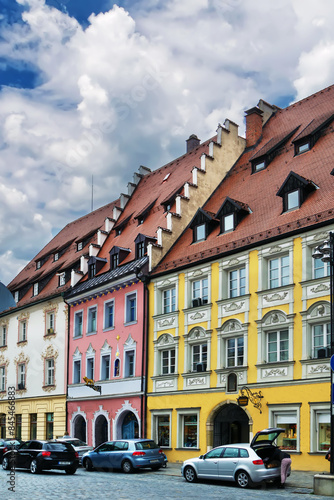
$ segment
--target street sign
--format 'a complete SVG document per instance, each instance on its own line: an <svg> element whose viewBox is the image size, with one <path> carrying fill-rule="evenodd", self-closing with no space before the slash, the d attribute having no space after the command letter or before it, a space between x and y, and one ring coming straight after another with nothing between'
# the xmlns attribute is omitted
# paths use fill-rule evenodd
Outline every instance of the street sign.
<svg viewBox="0 0 334 500"><path fill-rule="evenodd" d="M331 357L330 361L330 365L333 372L334 370L334 353Z"/></svg>

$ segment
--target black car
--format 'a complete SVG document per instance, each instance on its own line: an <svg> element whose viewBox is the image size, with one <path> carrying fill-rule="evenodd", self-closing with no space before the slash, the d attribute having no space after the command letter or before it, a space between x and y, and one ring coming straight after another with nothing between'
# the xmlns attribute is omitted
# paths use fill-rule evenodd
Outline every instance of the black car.
<svg viewBox="0 0 334 500"><path fill-rule="evenodd" d="M6 451L11 449L14 448L18 448L23 442L24 441L20 440L14 438L12 439L0 439L0 464L2 463L2 459L3 455Z"/></svg>
<svg viewBox="0 0 334 500"><path fill-rule="evenodd" d="M33 474L41 472L43 470L48 470L52 469L63 470L68 474L74 474L79 466L78 454L74 449L72 445L68 443L62 443L54 441L31 440L23 443L17 450L6 451L3 456L2 465L3 469L7 470L14 467L17 468L29 469Z"/></svg>

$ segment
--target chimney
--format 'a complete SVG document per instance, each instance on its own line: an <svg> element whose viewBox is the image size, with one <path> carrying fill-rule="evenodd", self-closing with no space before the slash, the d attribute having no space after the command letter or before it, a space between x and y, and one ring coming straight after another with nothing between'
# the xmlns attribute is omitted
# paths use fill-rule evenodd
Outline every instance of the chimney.
<svg viewBox="0 0 334 500"><path fill-rule="evenodd" d="M199 146L200 145L200 141L196 135L194 134L192 134L186 141L187 146L186 151L188 153Z"/></svg>
<svg viewBox="0 0 334 500"><path fill-rule="evenodd" d="M263 112L258 107L254 107L246 111L246 147L254 146L260 138L262 134L262 128L263 124L262 119Z"/></svg>

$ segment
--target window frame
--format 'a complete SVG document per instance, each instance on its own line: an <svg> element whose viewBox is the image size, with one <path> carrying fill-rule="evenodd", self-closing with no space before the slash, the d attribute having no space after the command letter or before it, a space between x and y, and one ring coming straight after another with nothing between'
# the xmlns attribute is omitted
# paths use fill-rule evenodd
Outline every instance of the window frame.
<svg viewBox="0 0 334 500"><path fill-rule="evenodd" d="M100 366L100 380L102 381L111 380L111 353L109 352L103 352L102 354L101 352L101 356L100 361L101 359ZM103 375L103 369L104 371L106 367L105 364L105 360L108 359L109 367L108 378L101 376L106 374L106 371Z"/></svg>
<svg viewBox="0 0 334 500"><path fill-rule="evenodd" d="M173 286L162 290L162 312L163 314L167 314L176 312L176 288L177 287Z"/></svg>
<svg viewBox="0 0 334 500"><path fill-rule="evenodd" d="M165 448L169 449L171 448L172 434L172 411L163 409L164 410L152 410L151 417L151 437L161 448ZM168 428L167 437L163 436L160 440L159 431L159 419L165 419L165 423L168 422L167 425L162 426L165 428ZM164 440L162 443L162 438Z"/></svg>
<svg viewBox="0 0 334 500"><path fill-rule="evenodd" d="M231 299L238 297L240 297L246 295L247 278L246 277L246 265L242 265L244 266L240 266L233 269L229 269L228 272L228 298ZM231 288L231 277L232 273L237 273L237 278L233 280L237 282L237 284L235 288ZM235 294L232 293L233 290L236 290L237 293ZM242 271L244 272L244 276L240 276ZM242 280L244 281L244 284L241 284Z"/></svg>
<svg viewBox="0 0 334 500"><path fill-rule="evenodd" d="M26 342L27 340L27 332L28 322L26 318L19 320L19 335L18 342Z"/></svg>
<svg viewBox="0 0 334 500"><path fill-rule="evenodd" d="M190 409L177 409L177 448L188 450L189 449L200 449L199 437L200 439L200 408L192 408ZM185 426L184 428L185 421L185 417L196 416L196 446L187 446L183 443L185 443Z"/></svg>
<svg viewBox="0 0 334 500"><path fill-rule="evenodd" d="M4 364L0 366L0 393L2 392L6 392L6 364Z"/></svg>
<svg viewBox="0 0 334 500"><path fill-rule="evenodd" d="M0 347L7 347L7 331L8 325L6 324L2 324L1 327L0 343Z"/></svg>
<svg viewBox="0 0 334 500"><path fill-rule="evenodd" d="M296 438L292 438L286 437L285 439L289 440L294 439L296 440L296 449L292 449L287 447L281 449L288 451L288 453L300 453L300 404L282 405L274 405L268 404L269 410L269 423L270 427L280 427L284 424L278 420L285 420L291 417L295 422L290 421L291 425L296 425ZM283 434L277 438L277 444L280 439L284 439Z"/></svg>
<svg viewBox="0 0 334 500"><path fill-rule="evenodd" d="M291 274L290 267L290 256L286 254L277 256L268 259L268 288L271 290L279 288L283 286L287 286L291 283L290 272ZM276 269L278 269L278 278L271 278L271 273ZM271 269L271 263L277 260L278 262L278 267ZM288 265L282 265L282 259L288 259ZM272 283L274 280L278 280L278 285L273 287ZM287 276L283 274L282 275L282 271L287 268ZM287 283L282 282L287 279Z"/></svg>
<svg viewBox="0 0 334 500"><path fill-rule="evenodd" d="M266 348L267 346L266 358L268 363L285 362L289 361L290 358L289 353L289 328L274 330L270 330L266 332ZM274 343L274 341L270 341L269 336L274 335L272 334L276 334L276 351L270 351L269 346ZM287 349L282 349L281 346L285 341L287 344ZM276 360L269 359L273 353L276 353ZM287 359L282 359L283 353L287 353ZM281 339L281 336L286 333L287 339Z"/></svg>
<svg viewBox="0 0 334 500"><path fill-rule="evenodd" d="M191 280L191 307L197 307L194 304L195 299L200 301L200 305L208 304L209 303L210 295L210 283L209 276L205 276L201 277L198 277ZM199 292L199 293L200 294L194 293L198 291L195 288L195 283L199 283L200 284L198 288ZM206 294L202 292L206 290L207 290Z"/></svg>
<svg viewBox="0 0 334 500"><path fill-rule="evenodd" d="M135 377L135 369L136 357L136 353L134 348L132 348L124 351L124 378L131 378Z"/></svg>
<svg viewBox="0 0 334 500"><path fill-rule="evenodd" d="M110 330L115 328L115 299L112 299L105 302L104 303L104 330ZM110 318L110 315L107 309L111 308L109 307L112 307L112 324L107 324L107 319Z"/></svg>
<svg viewBox="0 0 334 500"><path fill-rule="evenodd" d="M86 377L91 380L95 380L94 375L95 377L95 359L94 355L86 355L86 368L85 373L86 371ZM87 365L91 364L91 366L90 367Z"/></svg>
<svg viewBox="0 0 334 500"><path fill-rule="evenodd" d="M125 313L124 324L126 325L133 324L137 322L137 291L134 291L129 293L125 295ZM131 305L132 302L134 302L134 306ZM134 313L132 316L132 311L134 311Z"/></svg>
<svg viewBox="0 0 334 500"><path fill-rule="evenodd" d="M86 326L87 332L86 330L86 335L90 335L98 333L97 332L98 308L97 305L93 305L93 306L87 308L87 322ZM95 326L95 330L93 327ZM94 324L95 321L95 325Z"/></svg>
<svg viewBox="0 0 334 500"><path fill-rule="evenodd" d="M235 213L233 212L229 214L227 214L222 216L221 221L221 231L222 233L226 233L234 231L236 226L235 223Z"/></svg>
<svg viewBox="0 0 334 500"><path fill-rule="evenodd" d="M73 325L74 323L73 334L73 338L82 338L83 334L83 314L84 312L82 308L81 310L75 311L74 314L74 318ZM78 324L78 318L81 317L81 323L79 322ZM77 334L78 330L81 330L81 333ZM78 325L81 324L80 328L78 328Z"/></svg>
<svg viewBox="0 0 334 500"><path fill-rule="evenodd" d="M22 361L17 364L17 390L24 390L26 389L26 361ZM22 385L23 383L23 387L20 389L19 388L19 384Z"/></svg>
<svg viewBox="0 0 334 500"><path fill-rule="evenodd" d="M327 448L320 450L319 447L319 443L320 435L317 423L319 423L319 415L327 416L328 421L329 433L329 441L326 445L330 446L330 424L331 420L330 409L327 403L309 403L310 413L310 452L325 455L329 449Z"/></svg>
<svg viewBox="0 0 334 500"><path fill-rule="evenodd" d="M54 357L50 357L45 359L45 386L54 386L55 384L55 361Z"/></svg>
<svg viewBox="0 0 334 500"><path fill-rule="evenodd" d="M174 375L176 370L176 351L175 347L169 347L171 348L161 349L160 352L160 357L161 375ZM164 363L164 354L166 354L167 352L167 363L168 364ZM164 372L164 368L167 368L167 371ZM174 358L174 363L173 361Z"/></svg>
<svg viewBox="0 0 334 500"><path fill-rule="evenodd" d="M72 383L77 385L81 383L82 376L81 378L82 372L82 360L80 355L80 358L73 359L73 368Z"/></svg>

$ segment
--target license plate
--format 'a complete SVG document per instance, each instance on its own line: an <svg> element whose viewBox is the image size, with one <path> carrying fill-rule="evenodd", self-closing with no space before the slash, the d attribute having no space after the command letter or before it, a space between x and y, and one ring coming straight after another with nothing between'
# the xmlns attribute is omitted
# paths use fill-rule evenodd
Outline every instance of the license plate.
<svg viewBox="0 0 334 500"><path fill-rule="evenodd" d="M59 461L59 465L71 465L72 463L73 462L67 461Z"/></svg>
<svg viewBox="0 0 334 500"><path fill-rule="evenodd" d="M155 460L150 460L150 463L156 463L160 461L157 459L153 459Z"/></svg>

